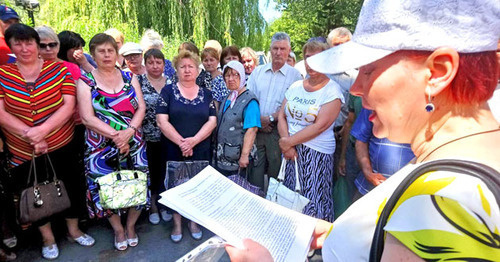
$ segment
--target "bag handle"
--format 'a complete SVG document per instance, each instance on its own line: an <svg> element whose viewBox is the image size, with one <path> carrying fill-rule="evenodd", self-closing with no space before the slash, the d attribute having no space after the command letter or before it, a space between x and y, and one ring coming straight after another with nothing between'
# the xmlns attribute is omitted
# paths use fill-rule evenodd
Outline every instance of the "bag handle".
<svg viewBox="0 0 500 262"><path fill-rule="evenodd" d="M132 158L130 154L130 152L126 157L127 164L127 168L130 170L135 170L135 167L134 167ZM122 169L120 159L120 155L119 150L116 155L117 171L121 171Z"/></svg>
<svg viewBox="0 0 500 262"><path fill-rule="evenodd" d="M301 188L299 180L298 165L297 157L294 157L295 173L296 182L295 185L295 191L299 193L301 193Z"/></svg>
<svg viewBox="0 0 500 262"><path fill-rule="evenodd" d="M53 180L54 182L58 181L58 177L57 179L55 168L54 168L51 160L48 154L45 154L46 158L46 159L48 162L52 170L53 176ZM47 173L48 175L48 171L47 169Z"/></svg>
<svg viewBox="0 0 500 262"><path fill-rule="evenodd" d="M278 176L278 178L277 178L279 182L283 182L285 177L285 173L287 161L285 158L282 158L280 169Z"/></svg>
<svg viewBox="0 0 500 262"><path fill-rule="evenodd" d="M28 186L31 180L31 176L33 172L34 174L34 181L33 186L38 184L37 179L36 169L35 158L35 152L33 151L32 155L32 159L30 164L30 168L28 178L26 183Z"/></svg>

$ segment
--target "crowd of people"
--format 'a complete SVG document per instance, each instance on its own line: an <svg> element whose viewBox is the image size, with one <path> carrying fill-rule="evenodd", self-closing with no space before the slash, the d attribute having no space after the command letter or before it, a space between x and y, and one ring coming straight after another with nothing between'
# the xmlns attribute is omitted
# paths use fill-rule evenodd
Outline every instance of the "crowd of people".
<svg viewBox="0 0 500 262"><path fill-rule="evenodd" d="M15 196L32 183L29 178L31 163L35 162L39 174L48 177L46 155L51 159L56 173L66 186L72 206L62 214L66 222L68 239L83 246L93 246L96 239L80 230L78 221L88 218L107 218L114 232L114 246L119 252L140 244L135 225L143 210L152 225L173 220L170 238L174 243L182 242L184 217L157 202L160 193L173 186L166 175L166 161L190 161L205 160L226 176L240 174L265 192L269 178L278 176L282 162L286 163L284 184L294 191L297 181L301 186L301 194L310 200L303 210L304 214L320 219L313 235L312 251L323 247L324 261L366 261L377 213L402 179L400 169L408 171L416 163L445 158L472 159L500 171L498 112L490 112L487 101L495 108L492 92L499 89L500 31L499 6L491 1L483 0L484 17L469 19L485 22L484 28L475 31L482 39L475 41L457 41L458 34L450 33L440 41L429 41L425 33L435 36L437 22L421 19L421 5L385 7L385 1L368 0L364 5L354 37L345 27L334 28L327 37L312 37L302 48L303 61L298 61L291 49L291 40L287 33L277 32L271 38L269 63L259 65L258 55L251 47L223 46L215 40L208 40L201 51L191 42L182 43L172 61L164 57L162 36L150 29L145 31L140 43L125 42L126 36L114 28L95 35L88 42L89 55L82 50L87 43L77 32L65 31L57 33L48 26L31 27L21 23L18 14L11 8L0 4L0 115L2 162L1 186L2 192L0 261L14 260L16 256L10 250L17 245ZM401 256L437 258L432 249L443 225L432 226L432 219L462 222L441 210L466 206L466 212L473 212L487 229L480 229L498 239L500 216L494 197L480 181L438 172L426 178L438 184L413 190L412 202L399 203L408 210L427 211L430 200L443 212L430 211L429 218L396 212L386 227L386 260ZM98 179L120 168L132 168L148 174L148 190L146 204L122 209L104 209L100 197ZM57 259L59 251L49 217L33 223L42 235L42 256L47 259ZM227 247L232 261L265 261L269 253L257 243L247 239L245 251ZM348 187L342 204L351 206L340 219L335 220L344 210L336 209L340 200L333 198L338 179L346 179ZM479 244L463 239L459 243L472 243L478 251L465 252L469 257L489 259L493 244ZM187 226L193 239L202 240L202 229L195 223L189 220ZM463 18L452 31L471 30L469 20ZM410 12L419 23L393 15L401 10ZM369 19L388 7L387 14L372 23ZM397 40L391 44L383 37L386 32ZM451 201L428 199L420 195L443 197ZM466 201L459 196L466 193L476 196ZM454 235L441 246L453 246ZM429 246L429 250L420 249L414 242ZM461 5L457 12L470 15ZM489 211L478 210L477 201ZM447 182L439 182L440 178L449 177Z"/></svg>

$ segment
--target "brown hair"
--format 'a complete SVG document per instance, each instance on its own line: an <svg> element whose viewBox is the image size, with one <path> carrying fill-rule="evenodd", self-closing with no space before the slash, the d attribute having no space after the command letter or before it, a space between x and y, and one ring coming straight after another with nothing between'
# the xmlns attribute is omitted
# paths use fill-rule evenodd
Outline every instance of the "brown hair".
<svg viewBox="0 0 500 262"><path fill-rule="evenodd" d="M220 58L217 50L213 48L209 47L204 49L203 48L201 55L201 59L203 60L208 56L214 57L216 60L220 60Z"/></svg>
<svg viewBox="0 0 500 262"><path fill-rule="evenodd" d="M233 46L228 46L223 49L221 53L220 60L221 67L223 68L225 64L224 62L224 58L230 55L234 55L238 57L238 61L241 62L242 58L238 48L237 46L231 45Z"/></svg>
<svg viewBox="0 0 500 262"><path fill-rule="evenodd" d="M178 51L180 54L181 50L186 50L191 52L199 56L199 50L194 43L190 42L184 42L179 46Z"/></svg>
<svg viewBox="0 0 500 262"><path fill-rule="evenodd" d="M190 51L186 50L181 50L175 58L174 56L173 62L172 60L175 69L177 70L179 64L181 60L186 58L190 59L195 63L198 68L200 64L200 59L198 55Z"/></svg>
<svg viewBox="0 0 500 262"><path fill-rule="evenodd" d="M320 51L320 52L328 49L329 48L328 44L322 42L316 41L308 41L303 47L303 51L302 55L305 56L307 50L308 51Z"/></svg>
<svg viewBox="0 0 500 262"><path fill-rule="evenodd" d="M103 33L99 33L92 37L92 38L89 43L89 49L92 56L94 56L96 47L103 44L108 43L112 45L118 55L118 47L116 42L113 37L107 34Z"/></svg>

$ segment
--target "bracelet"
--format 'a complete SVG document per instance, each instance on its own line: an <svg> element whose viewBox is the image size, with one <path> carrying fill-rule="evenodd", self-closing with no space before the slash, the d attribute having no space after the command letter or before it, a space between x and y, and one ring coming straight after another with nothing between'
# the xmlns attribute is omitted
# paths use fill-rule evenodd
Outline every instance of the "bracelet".
<svg viewBox="0 0 500 262"><path fill-rule="evenodd" d="M136 132L138 131L136 127L132 125L127 126L132 129Z"/></svg>

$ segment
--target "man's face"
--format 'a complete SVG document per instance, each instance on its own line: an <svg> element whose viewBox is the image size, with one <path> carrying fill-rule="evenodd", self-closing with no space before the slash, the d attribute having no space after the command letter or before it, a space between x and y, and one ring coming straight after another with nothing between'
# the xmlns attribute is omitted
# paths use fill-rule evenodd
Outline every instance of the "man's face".
<svg viewBox="0 0 500 262"><path fill-rule="evenodd" d="M282 65L284 65L288 58L288 56L291 50L290 49L290 45L287 40L283 40L279 41L276 41L272 43L271 48L271 55L273 64Z"/></svg>
<svg viewBox="0 0 500 262"><path fill-rule="evenodd" d="M6 33L5 32L12 24L19 23L19 19L15 18L11 18L9 19L4 21L0 20L0 29L2 30L2 34Z"/></svg>

